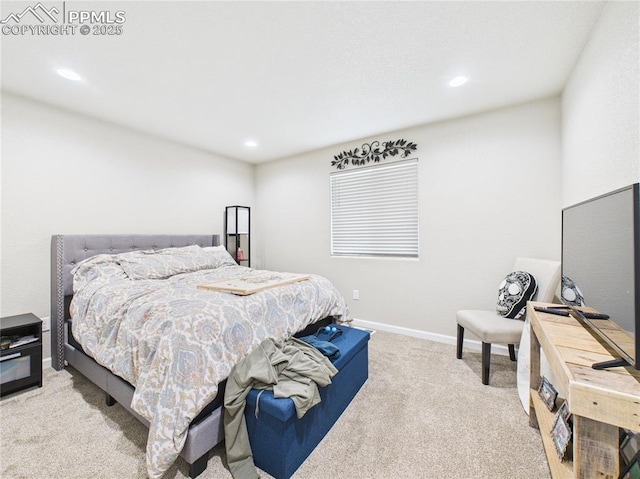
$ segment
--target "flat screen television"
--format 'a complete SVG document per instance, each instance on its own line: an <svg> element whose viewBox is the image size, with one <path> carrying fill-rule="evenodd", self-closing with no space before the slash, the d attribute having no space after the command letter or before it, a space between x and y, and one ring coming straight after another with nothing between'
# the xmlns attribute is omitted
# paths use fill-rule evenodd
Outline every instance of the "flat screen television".
<svg viewBox="0 0 640 479"><path fill-rule="evenodd" d="M620 359L593 364L598 369L623 365L630 365L640 370L640 363L637 353L639 349L640 313L640 204L639 187L637 183L563 209L562 214L562 281L561 294L563 302L572 309L574 315L614 349ZM585 317L581 306L589 307L608 316L608 320Z"/></svg>

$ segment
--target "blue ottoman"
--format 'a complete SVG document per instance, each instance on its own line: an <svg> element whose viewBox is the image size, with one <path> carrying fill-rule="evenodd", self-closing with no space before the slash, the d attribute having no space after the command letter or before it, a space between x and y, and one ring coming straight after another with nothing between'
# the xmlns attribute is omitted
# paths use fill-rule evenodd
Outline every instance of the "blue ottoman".
<svg viewBox="0 0 640 479"><path fill-rule="evenodd" d="M368 341L370 336L368 332L339 325L344 333L331 341L340 349L341 355L333 363L339 371L328 386L319 389L322 402L310 409L301 419L297 419L293 401L288 398L273 398L273 391L264 391L260 397L258 418L255 417L255 406L259 391L253 390L248 394L245 412L246 422L255 465L278 479L289 479L322 439L346 408L368 378Z"/></svg>

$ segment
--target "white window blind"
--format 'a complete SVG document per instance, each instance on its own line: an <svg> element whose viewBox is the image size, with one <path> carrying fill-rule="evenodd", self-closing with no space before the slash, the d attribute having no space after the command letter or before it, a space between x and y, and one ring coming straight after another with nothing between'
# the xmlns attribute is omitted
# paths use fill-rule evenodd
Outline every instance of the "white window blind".
<svg viewBox="0 0 640 479"><path fill-rule="evenodd" d="M330 178L331 188L331 255L352 255L418 257L418 159L413 159L389 164L332 173Z"/></svg>

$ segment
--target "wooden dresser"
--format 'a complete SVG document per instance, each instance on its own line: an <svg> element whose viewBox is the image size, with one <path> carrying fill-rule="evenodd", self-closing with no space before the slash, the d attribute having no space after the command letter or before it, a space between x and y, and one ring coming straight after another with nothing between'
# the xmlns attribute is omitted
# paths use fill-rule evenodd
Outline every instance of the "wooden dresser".
<svg viewBox="0 0 640 479"><path fill-rule="evenodd" d="M630 367L618 367L605 370L593 370L591 364L616 358L611 349L574 318L534 311L534 305L548 306L552 305L529 302L527 309L527 314L531 324L530 415L530 426L539 428L553 478L581 478L618 479L620 472L619 449L619 428L640 431L640 372ZM560 461L550 433L555 419L555 412L550 412L541 399L537 390L541 382L540 369L540 352L542 348L547 359L553 376L552 384L562 397L568 401L569 410L573 415L573 440L572 459Z"/></svg>

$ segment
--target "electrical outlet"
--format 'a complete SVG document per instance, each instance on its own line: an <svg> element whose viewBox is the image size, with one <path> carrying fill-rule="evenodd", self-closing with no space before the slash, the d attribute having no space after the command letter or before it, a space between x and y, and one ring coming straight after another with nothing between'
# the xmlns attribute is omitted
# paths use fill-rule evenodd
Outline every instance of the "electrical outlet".
<svg viewBox="0 0 640 479"><path fill-rule="evenodd" d="M42 330L43 332L48 331L50 331L50 317L44 317L42 318L41 319L43 324L42 325Z"/></svg>
<svg viewBox="0 0 640 479"><path fill-rule="evenodd" d="M355 300L359 300L359 290L353 290L353 299Z"/></svg>

